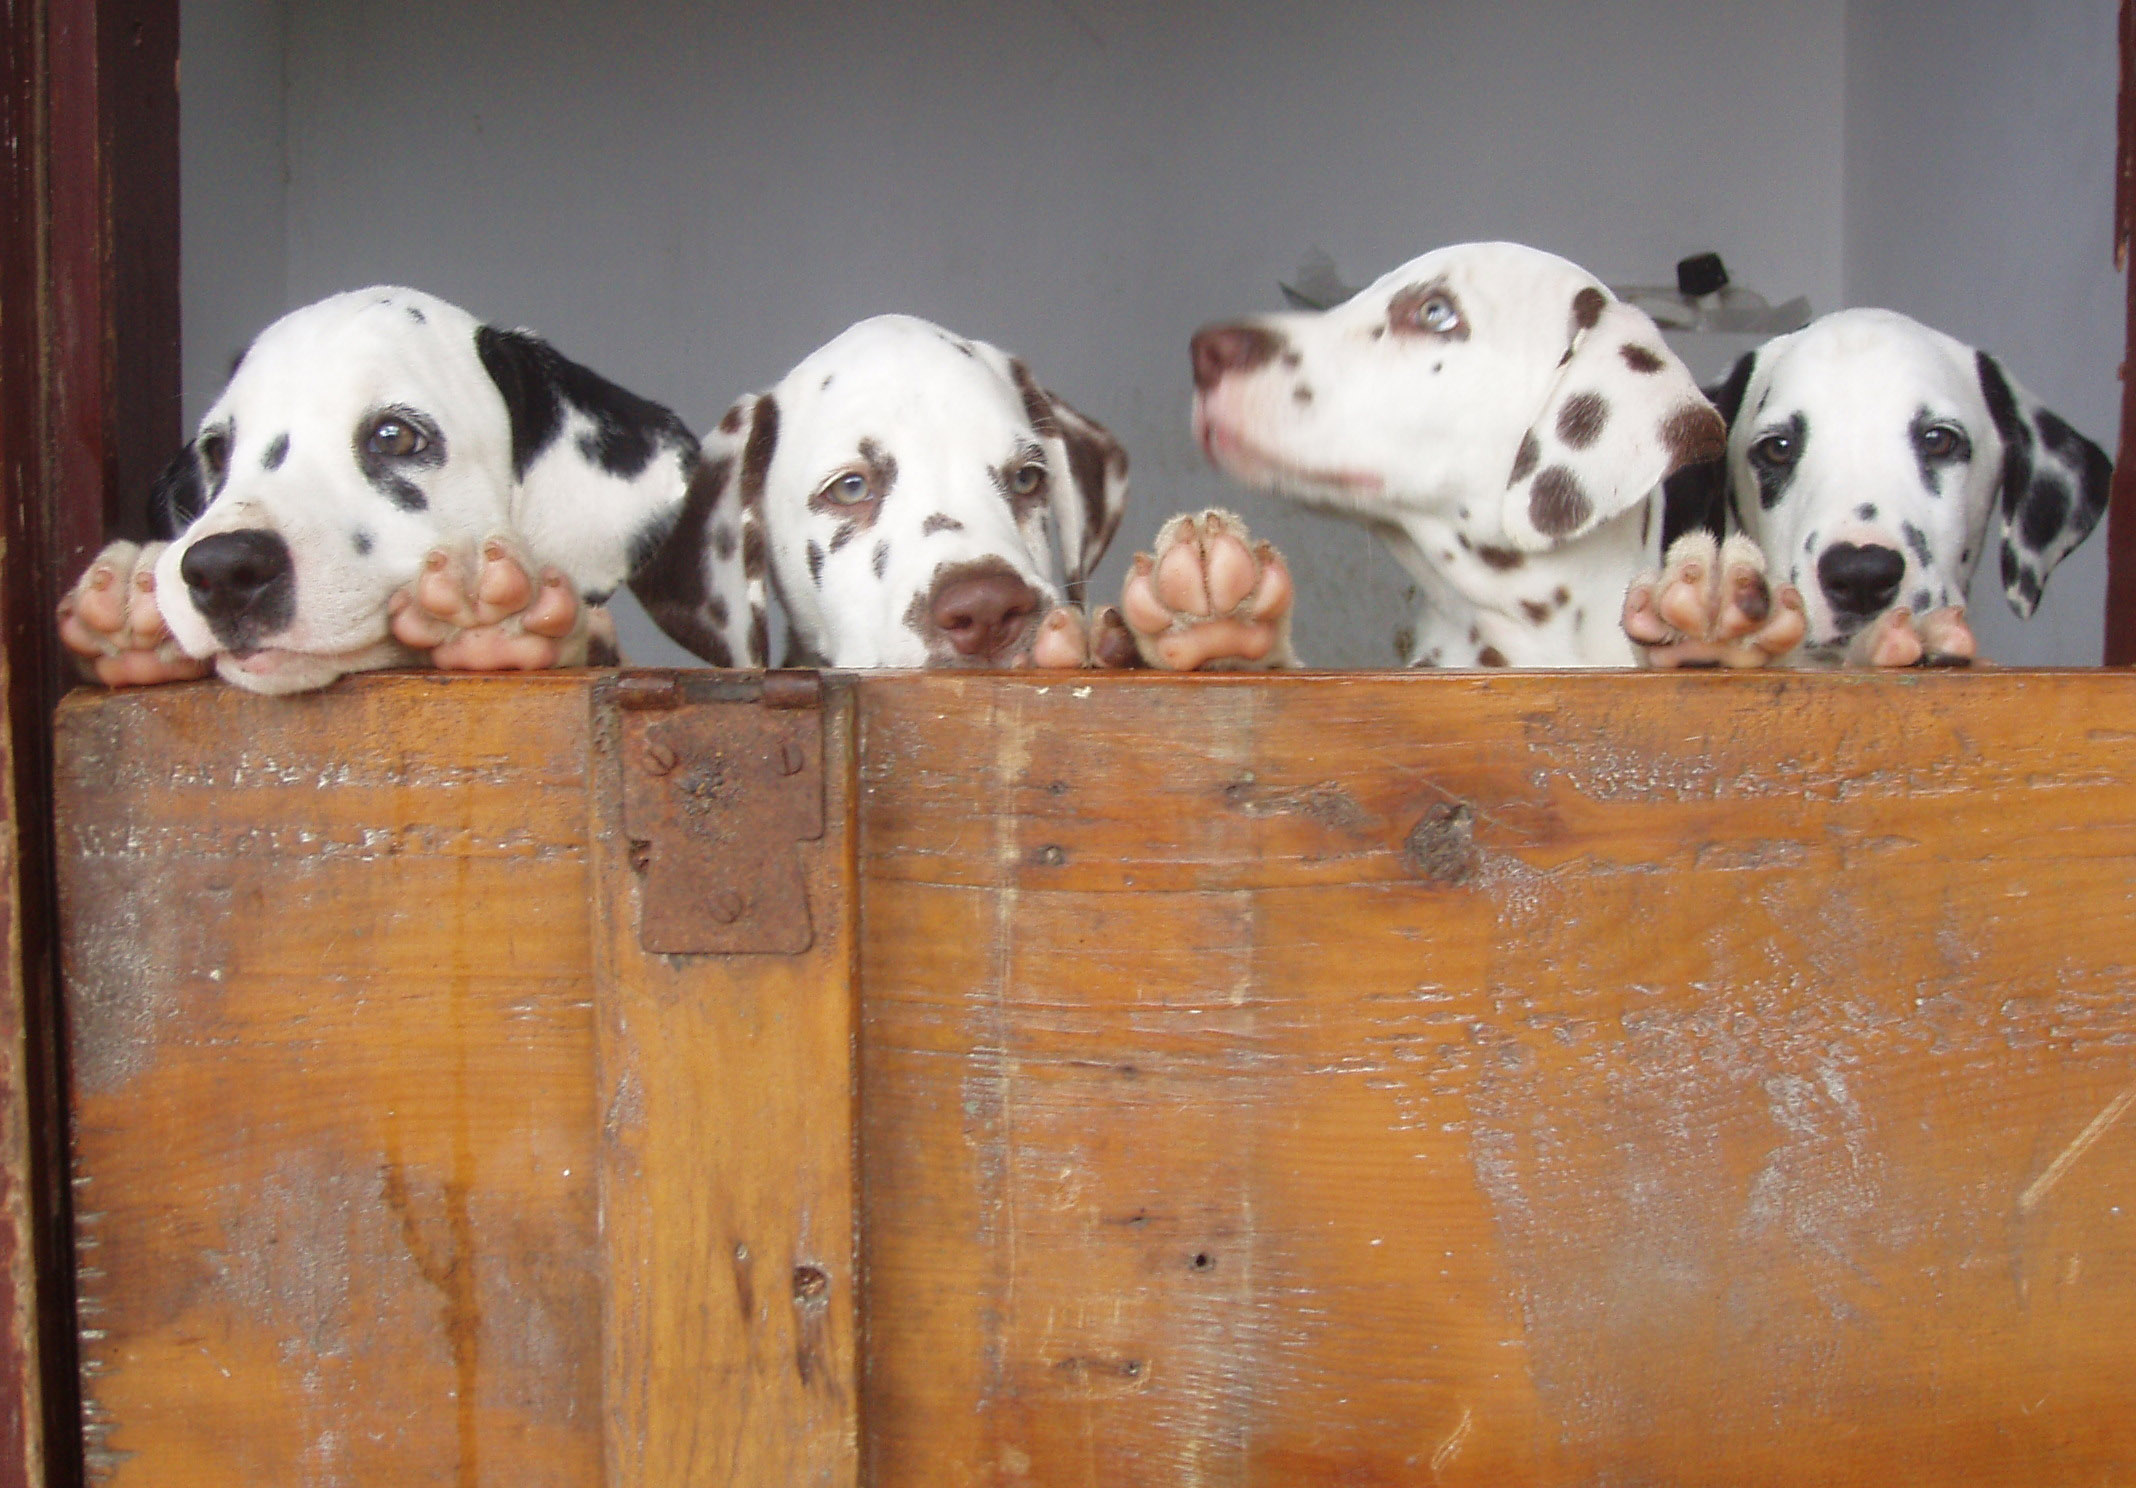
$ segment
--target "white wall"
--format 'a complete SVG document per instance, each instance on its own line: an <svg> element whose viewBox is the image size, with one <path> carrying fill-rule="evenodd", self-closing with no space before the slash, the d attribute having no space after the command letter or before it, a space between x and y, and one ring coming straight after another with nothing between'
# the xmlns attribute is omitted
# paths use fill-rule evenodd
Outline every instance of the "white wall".
<svg viewBox="0 0 2136 1488"><path fill-rule="evenodd" d="M1992 352L2037 396L2113 453L2118 433L2124 278L2111 265L2117 37L2114 0L1856 0L1849 7L1846 41L1845 292L1849 304L1889 305ZM1976 577L1971 612L1987 654L2006 662L2097 664L2103 648L2104 530L2058 569L2033 620L2019 623L2002 600L1998 560L1991 548Z"/></svg>

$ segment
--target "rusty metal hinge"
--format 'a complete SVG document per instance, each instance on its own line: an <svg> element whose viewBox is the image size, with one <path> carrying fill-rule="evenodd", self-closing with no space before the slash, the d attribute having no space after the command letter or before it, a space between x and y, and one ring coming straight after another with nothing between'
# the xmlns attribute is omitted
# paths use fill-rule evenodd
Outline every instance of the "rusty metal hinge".
<svg viewBox="0 0 2136 1488"><path fill-rule="evenodd" d="M726 685L712 701L694 697L676 676L625 676L616 684L615 701L622 708L623 821L639 883L641 945L653 953L801 953L814 939L799 842L821 838L824 826L820 681L813 672L768 672L752 694Z"/></svg>

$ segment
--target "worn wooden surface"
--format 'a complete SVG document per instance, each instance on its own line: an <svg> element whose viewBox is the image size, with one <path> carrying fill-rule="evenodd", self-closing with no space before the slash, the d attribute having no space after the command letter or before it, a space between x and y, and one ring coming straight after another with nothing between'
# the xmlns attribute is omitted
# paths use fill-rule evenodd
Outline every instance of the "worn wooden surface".
<svg viewBox="0 0 2136 1488"><path fill-rule="evenodd" d="M215 683L72 698L60 715L62 846L76 1105L76 1175L89 1469L93 1480L142 1485L585 1485L599 1482L602 1447L588 779L590 712L583 678L460 681L413 676L284 701L249 697Z"/></svg>
<svg viewBox="0 0 2136 1488"><path fill-rule="evenodd" d="M648 773L641 750L671 714L606 712L597 790L599 1057L609 1485L735 1485L739 1488L855 1488L857 1461L857 1273L854 1205L852 712L850 694L827 690L819 707L780 711L781 721L822 735L824 829L819 840L733 841L726 852L801 860L813 940L804 954L652 955L639 947L646 886L624 826L623 776ZM660 784L717 790L733 764L720 756L733 712L763 705L745 701L702 704L686 731L665 734L681 758L661 761Z"/></svg>
<svg viewBox="0 0 2136 1488"><path fill-rule="evenodd" d="M936 676L863 681L861 809L866 1460L875 1485L2110 1483L2136 1474L2136 676L1985 673L1891 677L1626 675L1057 681Z"/></svg>

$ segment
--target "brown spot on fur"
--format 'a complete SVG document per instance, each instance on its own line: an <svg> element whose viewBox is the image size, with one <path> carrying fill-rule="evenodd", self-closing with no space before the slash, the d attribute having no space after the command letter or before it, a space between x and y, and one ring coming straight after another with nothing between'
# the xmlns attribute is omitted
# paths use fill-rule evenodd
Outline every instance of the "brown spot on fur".
<svg viewBox="0 0 2136 1488"><path fill-rule="evenodd" d="M752 657L763 658L768 656L768 622L766 612L762 605L752 606L749 638Z"/></svg>
<svg viewBox="0 0 2136 1488"><path fill-rule="evenodd" d="M1013 379L1020 395L1026 415L1037 434L1043 439L1058 437L1060 431L1051 400L1021 359L1011 357L1010 364Z"/></svg>
<svg viewBox="0 0 2136 1488"><path fill-rule="evenodd" d="M1621 357L1629 368L1636 373L1650 375L1660 372L1665 364L1661 356L1648 348L1627 342L1619 348Z"/></svg>
<svg viewBox="0 0 2136 1488"><path fill-rule="evenodd" d="M1551 613L1551 607L1544 602L1532 600L1522 600L1519 605L1522 611L1532 623L1539 625L1546 621Z"/></svg>
<svg viewBox="0 0 2136 1488"><path fill-rule="evenodd" d="M1552 466L1538 475L1531 489L1529 516L1534 528L1544 536L1563 537L1580 528L1593 515L1593 504L1570 470L1562 466Z"/></svg>
<svg viewBox="0 0 2136 1488"><path fill-rule="evenodd" d="M740 481L740 497L745 506L755 507L761 504L769 468L776 450L779 431L779 413L775 399L763 394L755 403L748 436L743 451Z"/></svg>
<svg viewBox="0 0 2136 1488"><path fill-rule="evenodd" d="M872 572L877 579L883 578L886 572L889 555L889 550L886 543L878 543L872 555L871 562Z"/></svg>
<svg viewBox="0 0 2136 1488"><path fill-rule="evenodd" d="M923 536L945 531L952 532L964 530L964 525L960 520L943 513L933 513L924 520L921 530Z"/></svg>
<svg viewBox="0 0 2136 1488"><path fill-rule="evenodd" d="M702 658L717 665L731 665L731 649L719 632L725 625L724 601L710 592L703 550L708 543L722 561L733 558L735 543L732 529L723 524L715 530L710 523L714 512L721 505L735 468L730 458L699 462L692 471L680 512L662 542L633 569L630 578L649 613L662 630ZM730 661L718 660L722 653L730 655Z"/></svg>
<svg viewBox="0 0 2136 1488"><path fill-rule="evenodd" d="M1609 411L1607 402L1599 393L1590 391L1576 394L1568 398L1562 406L1556 426L1558 437L1572 449L1586 449L1598 439L1607 421Z"/></svg>
<svg viewBox="0 0 2136 1488"><path fill-rule="evenodd" d="M848 521L841 524L839 528L835 531L829 544L829 551L835 553L842 549L861 529L860 523Z"/></svg>
<svg viewBox="0 0 2136 1488"><path fill-rule="evenodd" d="M1572 302L1572 314L1575 327L1579 330L1590 329L1598 322L1607 304L1607 298L1603 292L1592 286L1579 290Z"/></svg>
<svg viewBox="0 0 2136 1488"><path fill-rule="evenodd" d="M714 551L721 560L731 559L735 553L738 541L735 529L728 526L721 526L712 533L712 546Z"/></svg>
<svg viewBox="0 0 2136 1488"><path fill-rule="evenodd" d="M742 427L744 418L744 411L742 403L737 403L729 408L722 417L718 425L719 432L731 435L739 432Z"/></svg>
<svg viewBox="0 0 2136 1488"><path fill-rule="evenodd" d="M1561 585L1554 590L1552 597L1553 604L1560 609L1568 603L1571 597L1568 588Z"/></svg>
<svg viewBox="0 0 2136 1488"><path fill-rule="evenodd" d="M1525 555L1518 550L1490 545L1479 545L1476 549L1477 556L1490 568L1503 572L1520 568L1526 561Z"/></svg>
<svg viewBox="0 0 2136 1488"><path fill-rule="evenodd" d="M1509 479L1509 486L1518 484L1534 471L1540 459L1540 446L1531 431L1524 437L1516 455Z"/></svg>
<svg viewBox="0 0 2136 1488"><path fill-rule="evenodd" d="M768 566L768 554L762 526L755 523L746 523L742 532L742 563L745 576L754 579L762 577Z"/></svg>
<svg viewBox="0 0 2136 1488"><path fill-rule="evenodd" d="M1480 666L1491 668L1503 668L1508 665L1507 658L1494 646L1486 646L1479 651L1477 661Z"/></svg>
<svg viewBox="0 0 2136 1488"><path fill-rule="evenodd" d="M1715 409L1705 403L1686 403L1664 420L1660 433L1672 461L1667 474L1687 465L1718 458L1725 453L1727 440L1726 426Z"/></svg>
<svg viewBox="0 0 2136 1488"><path fill-rule="evenodd" d="M806 550L807 565L811 581L820 587L822 568L825 556L823 548L815 540L809 540Z"/></svg>

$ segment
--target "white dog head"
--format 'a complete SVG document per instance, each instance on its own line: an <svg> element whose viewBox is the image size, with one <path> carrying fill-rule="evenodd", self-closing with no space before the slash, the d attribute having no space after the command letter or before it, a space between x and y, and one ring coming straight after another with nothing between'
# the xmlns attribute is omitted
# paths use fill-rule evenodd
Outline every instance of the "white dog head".
<svg viewBox="0 0 2136 1488"><path fill-rule="evenodd" d="M2090 532L2106 505L2112 465L2105 452L2035 401L1989 356L1893 311L1860 309L1832 313L1741 358L1715 400L1732 425L1726 458L1732 515L1805 595L1810 646L1838 646L1895 603L1920 613L1963 603L1992 518L1999 516L2002 576L2009 605L2021 618L2031 616L2052 568Z"/></svg>
<svg viewBox="0 0 2136 1488"><path fill-rule="evenodd" d="M157 564L157 600L177 641L193 656L214 656L224 678L255 691L284 692L319 686L341 674L409 660L388 634L388 603L435 549L468 549L493 533L515 536L537 564L557 566L596 604L628 577L677 564L669 540L700 462L697 440L669 411L616 387L525 332L498 330L427 294L383 286L337 295L286 315L254 340L189 444L160 480L151 505L171 544ZM719 630L673 633L716 663L748 656L746 616ZM715 577L742 607L740 571Z"/></svg>
<svg viewBox="0 0 2136 1488"><path fill-rule="evenodd" d="M1194 338L1196 436L1211 459L1235 478L1335 512L1370 520L1422 513L1453 519L1474 540L1532 552L1574 540L1645 499L1663 476L1681 464L1719 452L1722 424L1647 317L1567 260L1513 243L1453 245L1425 254L1327 312L1271 315L1205 329Z"/></svg>
<svg viewBox="0 0 2136 1488"><path fill-rule="evenodd" d="M1043 615L1065 598L1075 602L1121 518L1126 493L1126 454L1105 431L1040 386L1020 360L912 317L885 316L858 323L804 360L774 388L737 402L705 442L707 458L739 495L748 545L758 512L798 659L840 667L1013 665L1027 656Z"/></svg>

